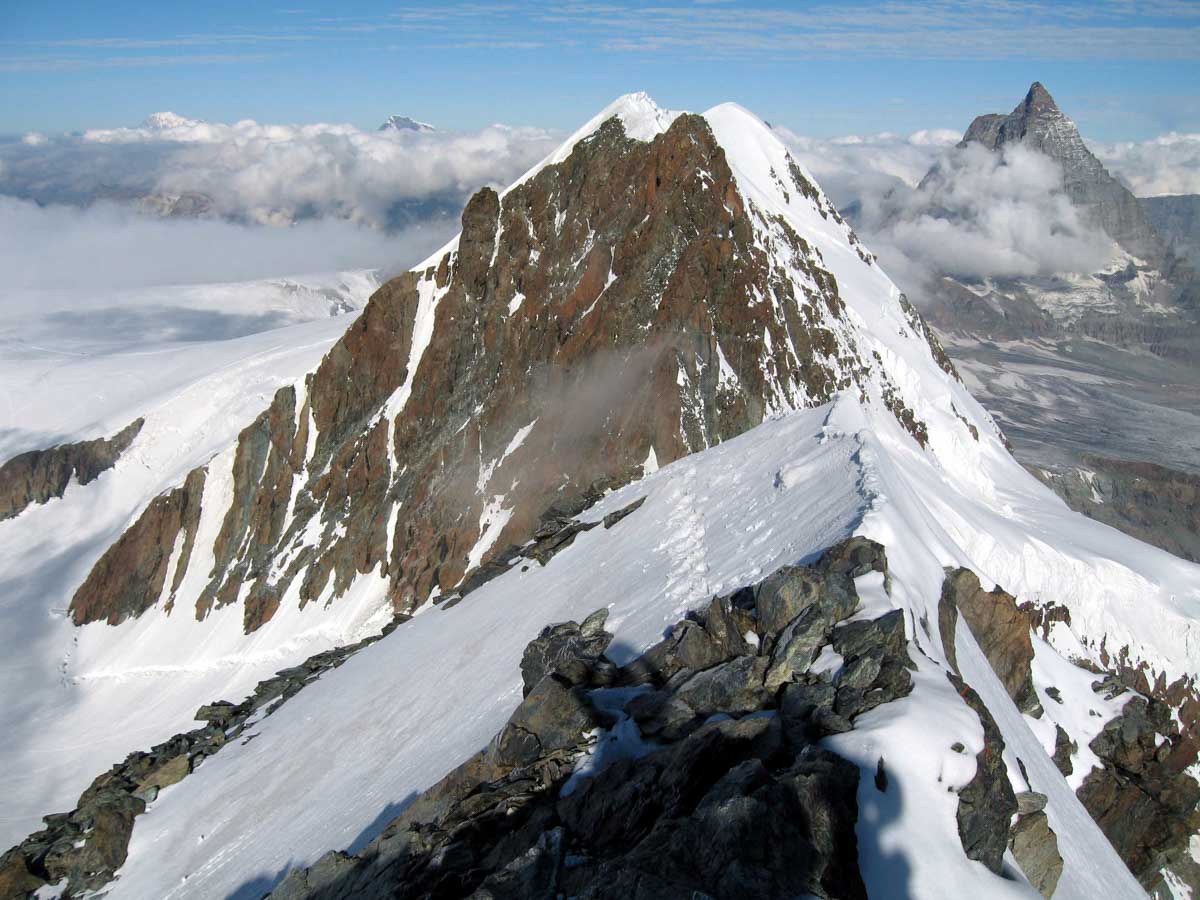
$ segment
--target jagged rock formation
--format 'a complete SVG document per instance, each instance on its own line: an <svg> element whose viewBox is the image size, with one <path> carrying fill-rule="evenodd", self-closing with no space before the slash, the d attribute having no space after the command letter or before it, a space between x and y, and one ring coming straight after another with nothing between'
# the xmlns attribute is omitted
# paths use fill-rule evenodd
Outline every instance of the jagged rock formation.
<svg viewBox="0 0 1200 900"><path fill-rule="evenodd" d="M818 252L785 221L744 198L705 118L683 114L651 141L632 140L617 116L502 197L486 188L473 197L463 214L463 235L424 267L385 284L301 390L282 388L267 411L241 434L232 464L230 492L205 492L200 507L220 519L211 575L200 596L186 598L198 618L232 602L242 602L247 633L271 618L286 594L300 604L337 597L361 574L377 570L388 579L394 609L409 612L431 596L449 592L502 548L531 538L540 511L603 480L616 485L639 475L648 459L662 464L745 431L772 411L815 405L851 387L887 406L920 442L926 430L881 362L859 348L837 285ZM120 621L161 601L169 607L188 560L165 570L177 534L191 535L177 490L156 501L97 565L70 605L75 622ZM782 171L771 168L777 191L810 201L868 266L873 263L829 203L788 156ZM907 325L922 339L931 340L915 310L906 306Z"/></svg>
<svg viewBox="0 0 1200 900"><path fill-rule="evenodd" d="M1132 695L1119 716L1109 721L1090 745L1104 765L1088 774L1078 792L1080 799L1148 892L1161 887L1164 867L1173 869L1185 883L1195 884L1195 862L1189 858L1189 838L1200 830L1200 784L1185 770L1196 761L1196 742L1182 737L1169 705L1151 697ZM1111 676L1096 684L1098 690L1120 693L1126 690L1120 679Z"/></svg>
<svg viewBox="0 0 1200 900"><path fill-rule="evenodd" d="M822 735L850 730L859 714L909 693L909 660L900 612L836 626L859 605L849 573L887 569L882 547L857 539L829 550L815 568L786 567L754 587L714 599L705 612L680 621L663 641L620 670L605 659L604 610L584 621L549 626L527 647L522 664L526 698L491 744L412 802L365 850L355 856L331 852L310 868L293 871L270 895L278 900L308 898L453 896L492 897L790 897L865 898L859 871L855 830L859 770L817 744ZM998 871L1016 804L1000 759L1003 746L993 724L979 774L959 796L969 826L963 837L966 852ZM820 648L835 647L845 660L838 673L809 670ZM875 789L887 792L886 761L880 759ZM789 676L772 690L772 674L783 667Z"/></svg>
<svg viewBox="0 0 1200 900"><path fill-rule="evenodd" d="M46 450L28 451L12 458L0 466L0 520L15 517L31 504L43 504L52 499L61 497L72 480L82 485L87 484L112 467L142 429L145 420L139 418L111 437L54 446Z"/></svg>
<svg viewBox="0 0 1200 900"><path fill-rule="evenodd" d="M1200 476L1175 470L1146 461L1135 462L1090 455L1080 457L1080 467L1051 470L1030 466L1030 470L1057 493L1074 510L1190 561L1200 562Z"/></svg>
<svg viewBox="0 0 1200 900"><path fill-rule="evenodd" d="M976 142L996 152L1009 144L1021 143L1060 163L1063 171L1065 192L1075 206L1079 207L1089 222L1102 230L1128 252L1146 261L1158 262L1163 254L1163 245L1132 193L1108 173L1104 166L1086 147L1075 125L1059 108L1047 90L1038 82L1034 82L1023 101L1008 115L988 114L975 118L966 131L962 143Z"/></svg>

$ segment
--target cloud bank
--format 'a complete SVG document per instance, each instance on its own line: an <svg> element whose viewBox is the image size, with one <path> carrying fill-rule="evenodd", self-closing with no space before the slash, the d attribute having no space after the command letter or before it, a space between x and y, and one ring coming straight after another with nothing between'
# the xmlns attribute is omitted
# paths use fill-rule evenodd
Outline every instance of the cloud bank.
<svg viewBox="0 0 1200 900"><path fill-rule="evenodd" d="M1183 194L1200 194L1200 134L1169 133L1146 141L1136 142L1100 143L1092 146L1093 151L1113 174L1122 179L1137 196L1149 196Z"/></svg>
<svg viewBox="0 0 1200 900"><path fill-rule="evenodd" d="M241 281L287 275L378 267L386 272L403 271L433 251L458 229L455 223L442 220L389 233L338 219L308 221L283 229L201 219L165 220L142 215L126 207L103 201L83 209L64 206L41 207L29 201L0 196L0 295L35 289L105 289Z"/></svg>
<svg viewBox="0 0 1200 900"><path fill-rule="evenodd" d="M859 234L902 288L919 298L930 280L944 273L972 279L1037 276L1068 272L1089 273L1105 267L1115 251L1111 240L1086 225L1061 189L1059 169L1051 159L1017 145L997 155L976 144L956 150L960 134L946 130L923 131L906 137L887 134L819 141L776 129L839 206L849 213Z"/></svg>
<svg viewBox="0 0 1200 900"><path fill-rule="evenodd" d="M87 205L102 200L140 204L148 211L163 215L199 215L257 224L285 224L312 219L334 218L391 230L438 217L456 219L469 194L485 184L502 185L511 182L558 145L559 135L542 129L494 125L476 132L371 132L338 124L275 125L246 120L231 124L201 122L161 112L137 128L106 129L53 137L32 133L0 144L0 193L47 204Z"/></svg>

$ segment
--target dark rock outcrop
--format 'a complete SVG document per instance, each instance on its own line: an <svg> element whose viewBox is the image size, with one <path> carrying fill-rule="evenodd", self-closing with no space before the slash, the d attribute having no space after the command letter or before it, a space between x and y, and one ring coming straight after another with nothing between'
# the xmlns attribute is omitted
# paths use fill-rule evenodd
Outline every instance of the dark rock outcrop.
<svg viewBox="0 0 1200 900"><path fill-rule="evenodd" d="M0 856L0 898L25 898L49 883L62 889L54 895L69 899L107 884L124 862L135 818L157 799L159 791L188 777L204 760L243 735L249 718L261 709L265 717L326 671L341 665L350 656L388 634L404 620L399 616L379 634L356 643L322 652L259 683L250 697L237 704L219 700L200 707L194 717L206 726L174 736L145 752L137 751L95 779L80 797L76 808L70 812L44 816L45 829L35 833Z"/></svg>
<svg viewBox="0 0 1200 900"><path fill-rule="evenodd" d="M1120 715L1111 720L1089 746L1101 759L1104 765L1088 774L1077 794L1126 864L1149 892L1161 884L1161 870L1177 862L1187 862L1189 837L1200 830L1200 785L1184 770L1194 758L1194 752L1181 738L1168 706L1160 701L1134 694L1126 703ZM1097 683L1103 690L1108 684L1122 690L1120 683L1110 679Z"/></svg>
<svg viewBox="0 0 1200 900"><path fill-rule="evenodd" d="M817 745L822 736L850 729L857 714L910 691L906 634L900 613L818 629L817 648L833 643L846 661L840 674L813 674L799 665L777 689L767 687L769 669L787 630L819 609L841 621L858 606L850 573L862 566L887 570L880 547L837 547L811 568L789 566L757 586L712 601L708 608L677 623L665 639L616 673L617 706L610 691L586 687L604 667L601 611L584 622L550 625L527 648L521 668L529 693L492 743L415 800L358 856L330 852L311 868L291 872L270 896L277 900L390 897L599 898L866 897L858 867L856 834L858 768ZM585 776L572 774L594 740L609 747L610 763ZM642 735L642 750L622 749L612 742L619 725ZM842 713L833 711L849 688Z"/></svg>
<svg viewBox="0 0 1200 900"><path fill-rule="evenodd" d="M589 684L598 668L604 668L601 659L611 640L611 635L604 630L608 610L600 610L579 624L572 622L549 626L525 649L521 663L521 670L524 683L524 695L528 696L537 684L547 675L553 675L573 685Z"/></svg>
<svg viewBox="0 0 1200 900"><path fill-rule="evenodd" d="M1081 466L1047 470L1040 467L1030 467L1032 472L1059 495L1072 509L1185 559L1195 562L1200 561L1200 476L1144 461L1136 462L1084 454L1080 459Z"/></svg>
<svg viewBox="0 0 1200 900"><path fill-rule="evenodd" d="M82 485L86 485L111 468L140 432L145 420L139 418L111 437L58 445L45 450L35 450L17 455L0 466L0 520L15 517L31 504L43 504L54 498L61 498L67 487L73 480Z"/></svg>
<svg viewBox="0 0 1200 900"><path fill-rule="evenodd" d="M1005 745L999 729L987 708L974 690L955 674L948 674L949 678L962 698L978 715L984 730L985 739L984 746L976 756L976 772L971 781L960 791L957 813L958 830L966 856L982 863L994 872L1000 874L1009 834L1009 824L1018 809L1016 796L1009 781L1003 755Z"/></svg>

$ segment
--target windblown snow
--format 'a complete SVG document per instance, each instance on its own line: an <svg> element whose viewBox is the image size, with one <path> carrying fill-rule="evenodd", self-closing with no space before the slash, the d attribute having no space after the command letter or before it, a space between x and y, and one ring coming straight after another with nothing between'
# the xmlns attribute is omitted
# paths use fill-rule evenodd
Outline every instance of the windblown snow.
<svg viewBox="0 0 1200 900"><path fill-rule="evenodd" d="M936 613L945 566L967 566L1021 599L1050 600L1070 608L1072 625L1038 644L1034 676L1041 691L1049 678L1067 694L1064 657L1095 655L1101 636L1169 679L1200 670L1200 569L1071 512L1008 454L994 424L963 386L940 369L891 281L859 248L822 194L815 203L774 176L795 164L768 126L735 104L705 112L745 201L787 221L833 273L849 311L844 336L875 361L871 398L894 389L929 431L923 449L880 402L849 394L811 410L800 399L748 433L660 468L652 449L642 479L609 495L584 515L593 522L643 496L646 504L614 527L585 532L545 566L515 567L447 609L427 605L414 619L328 673L254 728L256 738L228 747L161 794L135 826L129 857L108 897L202 898L268 890L289 868L312 863L326 850L362 847L411 798L488 742L521 698L520 652L544 625L608 608L614 661L626 662L655 642L681 614L789 563L804 562L844 536L861 533L886 545L891 570L891 594L867 577L858 586L872 613L903 609L917 667L912 695L872 711L828 744L871 774L883 756L896 789L880 795L868 776L860 783L858 836L864 877L871 897L1033 896L1019 874L1005 881L965 857L956 832L954 793L974 772L950 744L980 749L983 730L946 679ZM249 338L243 356L142 408L148 426L113 472L0 526L3 628L27 637L31 651L4 664L6 734L0 741L0 791L10 800L2 837L15 842L46 812L67 809L89 779L125 753L183 729L197 705L219 697L239 700L254 681L317 650L376 629L389 617L385 580L372 572L327 609L284 607L265 627L246 638L236 605L199 622L154 611L121 626L69 627L61 611L98 554L152 495L211 455L212 491L226 484L232 436L269 400L270 392L313 366L341 324L301 325L285 349L281 336ZM1005 735L1015 786L1024 787L1015 759L1024 761L1032 788L1045 793L1065 862L1057 898L1136 897L1142 892L1045 753L1045 740L1017 710L962 624L955 640L962 676L982 695ZM614 114L633 138L649 141L675 119L644 95L630 95L607 108L543 163L552 164ZM421 294L413 355L427 345L438 296ZM391 416L404 406L410 383L388 402Z"/></svg>

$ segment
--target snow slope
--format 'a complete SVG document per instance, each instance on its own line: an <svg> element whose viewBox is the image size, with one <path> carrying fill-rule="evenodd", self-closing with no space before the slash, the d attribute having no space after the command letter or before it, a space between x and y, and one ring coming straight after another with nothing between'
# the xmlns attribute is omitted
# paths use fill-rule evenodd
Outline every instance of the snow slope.
<svg viewBox="0 0 1200 900"><path fill-rule="evenodd" d="M274 308L306 322L229 339L179 343L133 332L112 336L66 335L51 344L36 337L38 322L20 314L82 308L81 298L61 295L51 304L26 295L0 318L0 461L25 450L111 434L141 415L146 419L141 433L115 467L85 487L70 485L64 497L0 522L0 631L10 649L0 661L0 814L0 842L7 847L38 827L41 814L69 808L94 776L133 749L190 727L190 714L205 701L242 693L277 669L335 643L345 643L361 616L347 603L341 624L311 616L249 642L241 640L241 618L218 615L203 635L179 615L148 635L141 621L126 629L74 628L65 614L70 598L100 555L153 497L214 457L213 470L229 465L227 452L239 431L267 405L278 387L300 381L346 328L350 318L330 316L329 297L336 291L346 309L360 308L376 283L370 272L228 285L189 286L110 296L105 300L130 313L165 298L173 309L258 313Z"/></svg>
<svg viewBox="0 0 1200 900"><path fill-rule="evenodd" d="M110 897L236 897L240 888L267 889L289 867L313 862L325 849L363 846L414 792L419 792L486 743L520 700L520 652L544 625L608 607L614 659L625 662L660 638L663 628L713 595L760 579L781 564L802 561L852 531L887 541L893 586L890 598L866 577L858 585L872 616L894 606L907 610L917 666L913 695L861 717L855 730L830 740L831 748L862 765L860 848L870 896L959 897L972 888L984 896L1029 896L1019 883L1004 882L961 854L955 823L956 798L946 788L969 782L983 734L973 713L958 699L939 665L944 659L936 634L918 624L923 615L934 621L944 565L987 566L955 544L919 491L943 476L930 456L908 449L912 441L889 416L844 397L833 405L780 417L720 446L680 460L604 499L584 516L592 522L644 495L644 506L613 529L587 531L545 567L515 568L447 610L429 606L411 622L331 672L254 729L258 737L224 750L180 784L166 790L136 826L129 859ZM960 628L958 643L962 673L992 708L1009 743L1028 765L1035 788L1051 795L1050 814L1068 858L1058 897L1140 897L1140 890L1052 764L966 632ZM1059 508L1031 478L1012 493L1013 512L1050 527L1077 526L1083 540L1111 539L1110 549L1128 564L1169 562L1163 554ZM982 534L998 529L1006 519L975 493L943 484L940 493L960 507L960 520ZM879 796L870 777L881 755L897 788ZM949 748L958 739L970 749L967 761ZM1197 568L1181 563L1177 575L1195 577Z"/></svg>
<svg viewBox="0 0 1200 900"><path fill-rule="evenodd" d="M807 411L802 397L739 438L673 463L606 498L586 516L593 520L644 495L645 506L611 530L588 531L546 566L507 572L449 610L428 607L412 621L329 673L259 725L256 740L228 747L159 798L135 827L129 858L110 897L258 896L292 866L310 863L326 849L362 846L411 797L474 752L499 729L520 697L519 653L542 626L608 607L618 662L641 652L686 610L816 552L853 531L885 543L891 561L892 595L866 578L858 586L872 616L894 606L905 610L917 673L912 696L869 713L830 745L871 773L882 755L896 789L881 797L866 776L860 789L860 844L868 888L873 896L1028 896L1028 885L1000 879L963 856L954 823L954 788L970 780L974 764L949 749L958 740L972 752L981 746L981 726L946 682L936 621L944 565L966 565L1023 600L1053 600L1070 608L1075 633L1054 634L1064 652L1088 653L1081 641L1105 636L1170 678L1199 669L1200 570L1073 513L1010 458L990 418L961 385L940 369L894 285L861 249L818 191L815 201L784 185L791 159L767 126L740 107L725 104L705 114L746 201L765 213L761 241L799 284L810 276L793 269L773 236L781 221L817 250L849 310L840 331L872 365L868 390ZM57 732L25 734L0 771L19 773L48 748L65 747L135 698L144 733L106 733L108 756L152 742L207 698L237 699L273 653L377 627L386 611L385 582L372 572L329 609L288 609L247 639L216 615L201 626L182 616L147 616L119 627L85 626L57 710L72 719ZM1050 796L1050 821L1072 830L1059 897L1140 896L1140 891L1054 768L1028 759L1042 744L1010 702L966 632L957 638L963 674L993 709L1014 754L1026 761L1035 787ZM649 140L674 120L642 94L616 102L545 162L559 159L609 115L620 115L635 138ZM62 547L63 554L87 557L44 594L60 607L104 544L98 534L91 548ZM890 394L900 398L929 432L922 449L880 400ZM39 785L37 813L66 805L47 801L70 791ZM422 295L419 331L431 324L438 297ZM223 489L226 451L212 463L214 491ZM44 777L74 771L63 761L40 771ZM64 751L77 765L93 758L78 747ZM21 723L23 728L55 728L49 717ZM394 414L409 385L380 414ZM45 558L31 541L23 560Z"/></svg>

